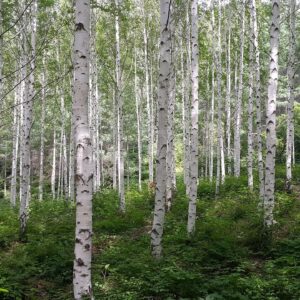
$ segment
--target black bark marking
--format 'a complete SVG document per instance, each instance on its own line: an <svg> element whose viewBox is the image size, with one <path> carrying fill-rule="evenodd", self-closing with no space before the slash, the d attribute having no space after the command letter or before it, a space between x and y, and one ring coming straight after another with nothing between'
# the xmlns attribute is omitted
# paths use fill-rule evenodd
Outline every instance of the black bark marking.
<svg viewBox="0 0 300 300"><path fill-rule="evenodd" d="M76 24L75 25L75 31L84 30L85 30L84 27L83 23L78 23Z"/></svg>
<svg viewBox="0 0 300 300"><path fill-rule="evenodd" d="M84 266L84 263L82 259L80 258L79 258L75 261L77 261L78 266Z"/></svg>

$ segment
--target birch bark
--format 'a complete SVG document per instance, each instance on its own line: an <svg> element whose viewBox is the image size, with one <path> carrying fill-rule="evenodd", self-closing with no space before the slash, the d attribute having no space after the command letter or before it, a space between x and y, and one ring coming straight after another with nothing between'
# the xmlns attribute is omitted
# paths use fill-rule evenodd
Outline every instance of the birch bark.
<svg viewBox="0 0 300 300"><path fill-rule="evenodd" d="M198 34L198 0L191 0L191 50L192 48L191 57L191 89L192 93L191 114L191 118L190 155L190 183L189 200L188 219L187 230L188 234L192 234L195 230L196 214L197 188L198 174L198 118L199 110L198 89L199 85L198 81L199 73L199 63L198 61L199 57Z"/></svg>
<svg viewBox="0 0 300 300"><path fill-rule="evenodd" d="M16 198L17 176L18 155L19 141L20 122L19 109L19 102L21 98L21 88L17 87L15 91L14 107L13 118L13 145L12 158L11 179L11 189L10 202L13 207L17 206L16 205ZM19 76L18 75L16 81L17 81L21 80Z"/></svg>
<svg viewBox="0 0 300 300"><path fill-rule="evenodd" d="M123 125L123 102L121 80L121 61L120 44L119 21L119 13L117 12L115 19L115 26L116 48L116 87L117 109L117 147L118 169L118 181L119 203L119 208L121 212L125 212L125 201L124 178L124 148ZM119 8L119 0L115 0L115 4L118 11Z"/></svg>
<svg viewBox="0 0 300 300"><path fill-rule="evenodd" d="M151 233L151 248L152 254L155 258L160 259L162 252L162 237L163 233L165 212L166 194L166 163L167 141L167 113L169 93L169 85L171 70L171 32L170 27L171 17L170 13L171 5L171 0L160 0L160 44L159 75L158 98L158 129L157 152L156 177L156 187L155 200L154 215Z"/></svg>
<svg viewBox="0 0 300 300"><path fill-rule="evenodd" d="M73 273L73 279L74 299L81 300L86 298L93 299L92 293L91 274L92 240L92 200L93 178L93 172L92 149L90 132L88 122L88 107L89 85L89 61L90 51L89 47L90 17L90 0L75 0L75 21L74 44L73 48L74 56L74 94L73 105L74 135L76 163L75 177L76 191L76 218L75 241L75 255Z"/></svg>
<svg viewBox="0 0 300 300"><path fill-rule="evenodd" d="M31 5L30 9L31 13L30 23L32 31L31 35L30 52L27 46L25 41L24 46L24 51L27 55L27 61L30 61L30 72L29 76L25 79L25 98L23 115L22 138L22 167L21 190L21 197L19 214L20 224L20 237L22 240L25 236L25 234L28 216L28 204L30 200L30 183L31 155L31 132L33 109L34 85L35 56L36 27L36 22L37 4L36 0L34 0ZM26 40L24 35L24 41Z"/></svg>
<svg viewBox="0 0 300 300"><path fill-rule="evenodd" d="M174 12L173 9L173 5L171 5L171 12L170 10L171 20L170 26L171 34L171 70L169 86L168 116L167 137L167 155L166 159L167 171L167 179L166 204L168 212L171 208L173 193L175 189L174 179L175 177L175 170L174 165L175 161L174 136L174 125L175 103L175 83L176 85L175 76L175 26L173 16Z"/></svg>
<svg viewBox="0 0 300 300"><path fill-rule="evenodd" d="M295 61L295 55L296 45L295 38L296 34L295 29L295 0L290 0L289 7L289 16L290 14L289 23L289 47L288 68L287 72L288 80L288 93L287 116L287 134L286 157L286 190L291 193L292 168L292 158L294 139L294 101L295 97L294 93Z"/></svg>
<svg viewBox="0 0 300 300"><path fill-rule="evenodd" d="M268 100L266 114L266 152L265 175L265 184L264 207L264 223L267 228L271 227L274 223L273 215L273 211L275 199L274 193L275 183L275 167L276 145L276 101L277 97L278 75L278 63L279 29L280 13L278 0L272 0L272 12L270 34L270 57L269 72L268 95Z"/></svg>
<svg viewBox="0 0 300 300"><path fill-rule="evenodd" d="M254 75L253 60L253 45L252 41L250 41L249 48L249 87L248 108L248 122L247 141L248 149L247 162L248 184L250 191L253 191L253 79ZM251 33L253 37L253 28L252 21L250 22L251 26Z"/></svg>
<svg viewBox="0 0 300 300"><path fill-rule="evenodd" d="M51 182L51 186L52 198L55 199L56 195L55 185L56 181L56 132L54 128L53 138L53 142L52 159L52 165Z"/></svg>
<svg viewBox="0 0 300 300"><path fill-rule="evenodd" d="M234 176L239 178L240 174L240 163L241 145L240 141L241 129L241 121L242 107L243 85L244 53L244 45L245 17L245 0L241 0L241 9L240 40L240 44L239 67L239 76L237 94L236 112L235 116L234 139Z"/></svg>
<svg viewBox="0 0 300 300"><path fill-rule="evenodd" d="M185 146L184 144L185 150L185 176L186 194L189 195L190 181L190 136L191 132L190 123L190 114L191 116L190 103L191 99L190 97L191 85L190 81L191 67L191 54L190 19L190 1L187 1L186 4L186 76L185 78L186 82L185 87L186 85L185 106Z"/></svg>
<svg viewBox="0 0 300 300"><path fill-rule="evenodd" d="M145 77L146 96L147 116L147 120L148 142L148 151L149 173L149 182L153 182L154 175L153 174L153 162L154 158L153 147L152 142L153 144L153 136L152 138L153 130L152 131L153 123L153 116L152 112L153 110L150 99L150 94L149 73L148 52L148 41L146 24L145 5L144 0L141 1L143 1L142 5L143 21L143 31L144 51L144 55Z"/></svg>
<svg viewBox="0 0 300 300"><path fill-rule="evenodd" d="M135 97L136 111L137 131L137 136L138 156L138 188L140 192L142 188L141 176L142 166L141 147L141 134L140 108L140 103L138 90L138 86L137 67L137 51L135 47L135 67L134 71Z"/></svg>
<svg viewBox="0 0 300 300"><path fill-rule="evenodd" d="M226 132L227 150L227 154L228 174L231 175L232 173L232 167L231 146L231 22L231 14L230 9L229 7L228 22L228 32L227 47L226 58L227 56L226 63Z"/></svg>
<svg viewBox="0 0 300 300"><path fill-rule="evenodd" d="M252 29L252 38L253 50L255 58L254 60L255 76L255 87L256 109L256 122L257 144L257 154L258 164L259 186L259 194L261 205L263 204L264 192L264 169L262 151L262 128L261 105L261 98L260 94L261 90L260 83L260 53L258 45L258 30L257 26L256 5L256 0L250 0L250 9Z"/></svg>
<svg viewBox="0 0 300 300"><path fill-rule="evenodd" d="M224 150L223 127L223 121L222 123L223 116L222 93L221 84L222 86L222 64L221 35L221 21L222 13L221 4L221 0L218 0L218 8L219 12L218 17L218 38L216 58L217 64L217 77L218 99L218 124L217 122L218 129L218 154L219 162L218 160L219 168L219 178L216 182L216 193L219 194L219 185L224 183L225 179L225 165Z"/></svg>
<svg viewBox="0 0 300 300"><path fill-rule="evenodd" d="M41 99L41 123L40 142L40 161L39 180L39 200L41 201L43 198L43 191L44 171L44 145L45 117L45 86L46 82L45 77L45 66L43 62L43 71L41 77L42 92Z"/></svg>

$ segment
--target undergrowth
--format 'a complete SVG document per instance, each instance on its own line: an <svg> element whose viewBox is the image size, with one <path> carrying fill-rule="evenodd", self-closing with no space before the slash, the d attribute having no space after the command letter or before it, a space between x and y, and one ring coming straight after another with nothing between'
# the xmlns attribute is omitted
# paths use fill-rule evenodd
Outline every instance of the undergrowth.
<svg viewBox="0 0 300 300"><path fill-rule="evenodd" d="M126 195L127 202L126 215L118 212L118 193L109 189L104 189L94 197L93 222L93 257L92 272L95 299L205 299L209 300L228 299L255 299L259 300L292 299L300 299L300 197L298 193L286 194L280 183L284 179L284 174L280 169L276 197L275 218L278 223L274 226L272 243L266 247L261 213L258 207L259 202L256 189L252 194L247 187L247 178L243 176L239 179L228 177L217 198L213 183L201 180L198 191L197 221L195 234L189 239L186 234L186 226L188 202L182 180L178 180L176 195L171 210L166 216L163 243L163 258L155 262L150 255L150 235L154 195L146 186L139 192L133 187L128 189ZM47 198L41 202L31 201L27 243L18 242L18 210L13 210L5 200L0 200L0 299L54 299L59 300L72 299L72 279L74 228L74 205L61 200L54 201ZM300 177L296 171L294 185Z"/></svg>

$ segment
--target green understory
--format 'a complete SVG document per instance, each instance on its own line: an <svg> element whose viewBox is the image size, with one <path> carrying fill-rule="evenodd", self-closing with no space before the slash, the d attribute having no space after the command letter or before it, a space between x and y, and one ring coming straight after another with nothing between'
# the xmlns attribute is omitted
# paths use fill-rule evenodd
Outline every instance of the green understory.
<svg viewBox="0 0 300 300"><path fill-rule="evenodd" d="M182 180L178 179L177 193L171 211L166 216L163 244L163 258L159 261L154 261L150 254L150 235L154 196L145 185L142 192L137 192L135 185L126 191L127 211L125 215L118 213L118 199L116 191L105 189L94 197L93 283L95 299L217 299L273 299L300 299L300 188L296 185L300 179L300 168L295 169L294 194L287 194L284 190L284 168L278 168L276 186L277 186L275 216L277 223L273 229L272 242L268 242L262 226L261 214L258 209L257 191L250 193L247 188L247 179L244 175L238 180L234 178L227 178L219 196L215 197L213 184L206 181L200 181L199 190L197 229L193 237L188 239L186 233L187 210L188 204ZM34 200L31 204L26 244L18 242L18 227L17 210L13 210L5 200L0 200L0 299L72 299L72 277L74 230L74 205L63 201L52 201L50 197L40 203Z"/></svg>

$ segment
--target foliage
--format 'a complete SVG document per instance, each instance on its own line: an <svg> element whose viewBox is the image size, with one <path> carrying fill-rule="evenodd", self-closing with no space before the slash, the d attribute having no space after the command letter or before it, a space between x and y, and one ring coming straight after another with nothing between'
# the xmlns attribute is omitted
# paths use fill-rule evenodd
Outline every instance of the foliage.
<svg viewBox="0 0 300 300"><path fill-rule="evenodd" d="M213 185L206 181L200 182L196 233L190 239L186 235L186 226L188 202L182 180L178 179L176 196L171 211L166 215L164 241L164 255L160 261L154 261L150 254L149 243L151 227L153 196L145 184L141 192L137 192L134 185L127 190L127 211L124 215L118 212L118 195L114 190L104 189L94 197L93 282L95 299L202 299L300 299L300 240L298 234L300 227L300 209L299 194L287 194L279 188L276 194L275 216L277 223L273 232L273 243L265 248L261 214L258 209L258 200L257 193L248 193L246 180L242 175L241 179L227 179L219 197L215 198ZM72 299L72 274L74 219L74 205L61 200L55 201L45 199L43 202L33 201L30 212L27 243L18 243L18 228L17 211L10 208L8 203L1 201L0 218L0 299ZM277 175L284 176L284 168L278 168ZM295 178L300 172L296 169Z"/></svg>

